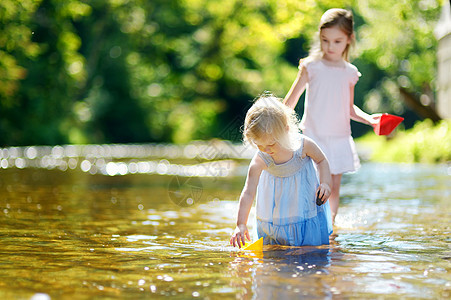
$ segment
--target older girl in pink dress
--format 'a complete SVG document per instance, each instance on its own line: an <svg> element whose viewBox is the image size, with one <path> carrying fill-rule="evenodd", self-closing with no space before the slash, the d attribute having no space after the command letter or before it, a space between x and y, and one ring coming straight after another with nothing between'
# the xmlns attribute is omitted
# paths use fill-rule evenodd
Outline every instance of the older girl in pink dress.
<svg viewBox="0 0 451 300"><path fill-rule="evenodd" d="M284 99L284 103L293 109L306 88L306 94L304 112L300 126L304 134L314 140L323 151L329 161L332 178L332 192L329 199L333 221L339 208L339 190L343 173L356 171L360 165L353 140L351 136L350 119L373 126L377 124L381 114L368 115L354 104L354 87L361 75L356 67L348 62L348 56L350 45L354 43L353 17L351 12L343 9L330 9L322 16L319 28L319 43L312 48L308 57L300 61L298 74L290 90Z"/></svg>

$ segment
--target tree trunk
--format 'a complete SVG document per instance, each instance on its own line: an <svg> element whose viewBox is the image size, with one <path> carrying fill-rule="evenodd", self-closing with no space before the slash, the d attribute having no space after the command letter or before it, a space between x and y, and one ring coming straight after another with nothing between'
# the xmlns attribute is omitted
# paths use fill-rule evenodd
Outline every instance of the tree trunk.
<svg viewBox="0 0 451 300"><path fill-rule="evenodd" d="M424 119L428 118L430 119L435 123L441 120L441 118L436 111L432 106L427 106L423 105L419 99L414 95L406 89L402 87L399 87L400 92L402 96L403 100L406 104L409 107L422 118Z"/></svg>

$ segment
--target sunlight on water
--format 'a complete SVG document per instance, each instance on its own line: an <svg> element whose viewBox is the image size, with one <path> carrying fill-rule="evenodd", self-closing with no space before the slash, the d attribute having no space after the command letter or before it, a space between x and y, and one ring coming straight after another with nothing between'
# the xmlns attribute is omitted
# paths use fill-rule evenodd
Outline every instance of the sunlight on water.
<svg viewBox="0 0 451 300"><path fill-rule="evenodd" d="M263 253L247 253L231 247L228 240L234 226L237 209L237 199L241 191L248 160L237 159L244 149L225 144L220 156L204 152L211 144L197 143L183 147L154 145L141 146L107 145L8 148L1 150L0 197L0 298L5 299L157 299L161 298L176 299L198 298L205 299L296 299L300 298L339 299L417 298L448 299L451 294L450 206L451 194L449 166L364 164L359 172L343 176L341 204L331 245L319 247L300 247L264 246ZM202 172L184 173L157 172L158 164L163 162L169 171L171 165L200 167L219 171L224 165L228 172L209 176Z"/></svg>
<svg viewBox="0 0 451 300"><path fill-rule="evenodd" d="M235 167L235 161L226 158L241 159L249 159L255 151L240 144L233 144L227 141L214 140L209 142L195 142L183 146L154 144L144 145L90 145L42 146L15 147L0 149L0 167L4 169L13 168L23 169L28 168L57 169L64 171L71 169L78 169L91 174L99 174L114 176L132 174L149 174L210 177L228 177ZM194 160L198 163L187 165L172 163L168 160ZM157 160L141 160L145 158L161 158Z"/></svg>

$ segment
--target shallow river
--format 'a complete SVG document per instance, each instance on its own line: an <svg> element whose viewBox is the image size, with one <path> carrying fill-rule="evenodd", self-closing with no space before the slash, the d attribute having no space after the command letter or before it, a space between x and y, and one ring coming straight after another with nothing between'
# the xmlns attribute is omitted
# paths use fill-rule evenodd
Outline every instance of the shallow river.
<svg viewBox="0 0 451 300"><path fill-rule="evenodd" d="M93 149L83 153L76 149L59 148L55 149L25 148L0 151L0 246L0 299L185 299L189 298L212 299L341 299L345 298L362 299L449 299L451 295L451 167L443 165L364 164L357 173L343 176L342 200L331 246L297 248L265 247L262 254L252 255L239 252L227 243L234 226L237 200L241 190L248 160L225 159L211 161L185 149L182 156L166 151L166 160L152 160L158 153L133 152L127 156Z"/></svg>

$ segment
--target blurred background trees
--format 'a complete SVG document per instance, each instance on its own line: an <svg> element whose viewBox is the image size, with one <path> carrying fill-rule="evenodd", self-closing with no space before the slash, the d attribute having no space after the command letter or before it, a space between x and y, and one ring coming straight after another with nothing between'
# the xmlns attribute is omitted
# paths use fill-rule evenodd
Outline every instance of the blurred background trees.
<svg viewBox="0 0 451 300"><path fill-rule="evenodd" d="M240 124L251 100L267 89L283 98L296 75L298 60L306 55L322 13L330 7L345 7L353 10L356 22L357 44L353 61L363 75L356 88L356 104L370 112L392 112L406 117L406 127L421 118L433 118L437 43L432 33L440 10L440 0L397 1L393 0L336 1L290 0L245 1L233 0L65 0L1 0L0 5L0 145L62 144L71 143L126 143L169 142L184 143L194 139L224 138L238 140ZM360 135L371 128L353 123L354 135ZM301 100L297 110L302 112Z"/></svg>

